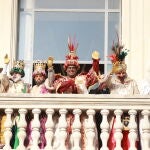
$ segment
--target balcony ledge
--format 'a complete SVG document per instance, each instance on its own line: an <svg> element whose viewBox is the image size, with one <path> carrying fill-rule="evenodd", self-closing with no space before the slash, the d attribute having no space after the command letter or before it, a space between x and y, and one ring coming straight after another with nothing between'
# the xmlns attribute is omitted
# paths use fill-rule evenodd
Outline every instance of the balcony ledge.
<svg viewBox="0 0 150 150"><path fill-rule="evenodd" d="M128 95L124 96L118 95L111 95L107 94L103 95L104 94L99 95L89 94L39 94L35 95L31 94L15 94L1 93L0 96L0 108L29 108L27 109L34 108L38 108L45 109L50 108L59 109L61 108L74 109L78 108L83 110L84 109L93 109L97 110L104 109L112 109L110 110L118 109L127 110L132 109L141 110L146 109L150 110L150 95L132 95L134 96Z"/></svg>

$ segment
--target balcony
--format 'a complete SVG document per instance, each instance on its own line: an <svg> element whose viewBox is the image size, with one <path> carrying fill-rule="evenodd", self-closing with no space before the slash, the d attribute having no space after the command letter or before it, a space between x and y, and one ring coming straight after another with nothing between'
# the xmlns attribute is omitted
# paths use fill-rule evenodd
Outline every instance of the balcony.
<svg viewBox="0 0 150 150"><path fill-rule="evenodd" d="M124 114L129 115L128 133L128 137L130 145L130 150L134 150L138 149L135 143L139 140L142 150L150 150L150 96L144 96L140 95L130 96L106 95L94 95L72 94L46 94L42 95L22 94L0 94L0 110L1 118L5 117L4 130L1 129L1 143L4 145L2 149L7 150L13 149L11 145L11 140L13 136L12 129L14 122L14 117L19 116L18 120L17 125L18 130L17 135L19 143L16 149L19 150L27 150L25 149L37 150L42 149L47 150L99 150L106 150L110 149L108 145L108 141L112 130L112 121L115 117L114 128L115 150L122 150L122 142L124 134L123 131L124 130L123 119ZM41 148L39 146L41 135L41 127L42 129L41 122L42 115L43 113L46 119L44 124L45 132L43 133L45 137L45 145ZM74 118L71 127L70 138L68 138L68 114L72 114L73 118ZM32 140L29 148L29 143L25 145L25 139L29 136L27 130L30 124L31 133L30 135ZM81 131L84 124L84 130L86 145L83 141L83 134ZM6 142L2 143L2 136ZM67 139L69 144L71 143L69 147L66 143ZM30 117L30 123L26 119ZM55 144L55 140L57 141Z"/></svg>

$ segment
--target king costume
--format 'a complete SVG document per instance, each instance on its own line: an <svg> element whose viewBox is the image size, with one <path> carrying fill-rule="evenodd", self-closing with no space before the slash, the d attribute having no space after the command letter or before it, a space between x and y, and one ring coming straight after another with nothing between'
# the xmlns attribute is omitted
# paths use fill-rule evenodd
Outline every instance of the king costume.
<svg viewBox="0 0 150 150"><path fill-rule="evenodd" d="M80 68L80 66L78 62L78 55L77 57L76 52L78 45L78 44L75 39L71 39L70 36L68 40L68 45L69 53L66 57L66 60L64 65L64 69L67 73L67 68L71 66L74 66L76 70L76 71L73 77L68 75L66 76L57 75L55 76L54 87L56 89L56 93L60 93L71 94L71 93L78 94L88 94L88 89L89 87L94 85L94 84L98 83L99 62L99 53L96 51L94 51L92 56L93 62L92 67L89 71L88 73L81 73L77 75L77 72Z"/></svg>
<svg viewBox="0 0 150 150"><path fill-rule="evenodd" d="M108 57L111 59L112 63L112 71L108 78L107 83L108 86L110 90L111 94L129 95L138 94L139 94L139 91L138 86L135 80L131 79L127 74L126 72L127 68L127 65L125 63L125 57L127 56L128 52L128 50L123 47L119 42L117 42L112 46L112 50L114 53ZM122 77L119 76L121 75Z"/></svg>

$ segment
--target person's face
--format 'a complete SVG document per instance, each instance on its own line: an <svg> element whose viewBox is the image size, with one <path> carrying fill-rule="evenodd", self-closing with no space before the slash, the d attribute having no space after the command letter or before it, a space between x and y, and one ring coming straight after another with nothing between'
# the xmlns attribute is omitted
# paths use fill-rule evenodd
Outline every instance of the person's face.
<svg viewBox="0 0 150 150"><path fill-rule="evenodd" d="M123 120L123 124L127 127L129 123L129 117L125 117Z"/></svg>
<svg viewBox="0 0 150 150"><path fill-rule="evenodd" d="M70 78L74 78L75 77L77 73L77 69L76 66L68 66L66 72L67 72L67 76L72 77Z"/></svg>
<svg viewBox="0 0 150 150"><path fill-rule="evenodd" d="M117 73L116 74L117 78L121 81L124 81L127 76L127 75L126 71L121 71Z"/></svg>
<svg viewBox="0 0 150 150"><path fill-rule="evenodd" d="M21 79L21 75L18 73L14 72L12 76L12 80L15 82L19 81Z"/></svg>
<svg viewBox="0 0 150 150"><path fill-rule="evenodd" d="M38 86L41 85L43 82L44 84L45 78L42 74L37 74L36 76L35 74L34 80L37 86L38 84Z"/></svg>

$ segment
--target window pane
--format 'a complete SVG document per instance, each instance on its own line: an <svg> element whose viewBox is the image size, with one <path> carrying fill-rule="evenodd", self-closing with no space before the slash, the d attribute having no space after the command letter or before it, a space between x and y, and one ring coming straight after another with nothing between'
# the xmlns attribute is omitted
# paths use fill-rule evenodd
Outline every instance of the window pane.
<svg viewBox="0 0 150 150"><path fill-rule="evenodd" d="M103 53L104 47L104 13L64 13L56 12L58 13L52 12L37 12L36 14L35 12L34 43L34 51L33 55L34 55L33 59L46 59L49 55L53 56L55 60L60 61L64 60L67 53L68 55L68 49L67 45L68 35L73 36L75 35L77 40L79 44L77 51L77 55L79 56L79 60L82 61L90 61L91 59L91 54L93 50L99 50L99 51L101 55L101 59L103 59L104 55L104 51Z"/></svg>
<svg viewBox="0 0 150 150"><path fill-rule="evenodd" d="M112 50L111 49L113 42L116 42L117 38L117 33L119 36L120 31L119 33L120 26L119 21L119 13L109 13L108 16L108 53L109 55L112 54Z"/></svg>
<svg viewBox="0 0 150 150"><path fill-rule="evenodd" d="M17 56L18 54L18 59L31 60L32 58L32 40L33 42L32 35L32 13L26 12L20 12L20 23L19 28L20 26L19 31L19 38L18 47L18 51Z"/></svg>
<svg viewBox="0 0 150 150"><path fill-rule="evenodd" d="M111 9L120 9L120 6L121 0L108 0L108 8Z"/></svg>
<svg viewBox="0 0 150 150"><path fill-rule="evenodd" d="M104 9L105 7L105 0L35 0L35 8L47 8L52 9L50 8L56 9L54 8L61 9L91 9L95 8L99 9L97 8L101 9L99 8Z"/></svg>
<svg viewBox="0 0 150 150"><path fill-rule="evenodd" d="M107 67L107 72L113 71L112 70L112 64L108 64Z"/></svg>

